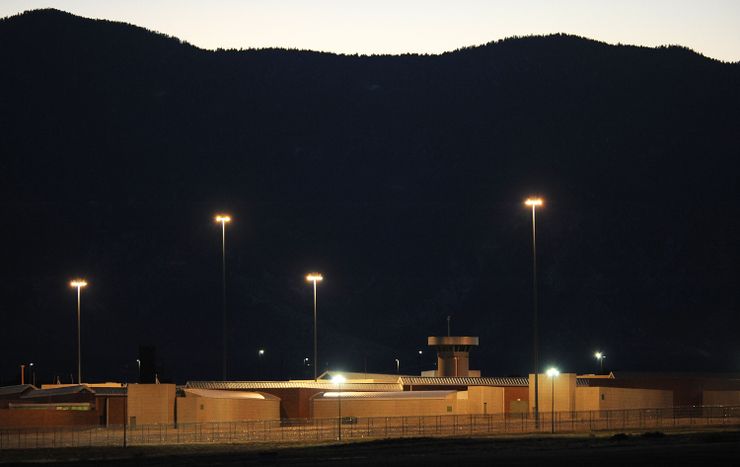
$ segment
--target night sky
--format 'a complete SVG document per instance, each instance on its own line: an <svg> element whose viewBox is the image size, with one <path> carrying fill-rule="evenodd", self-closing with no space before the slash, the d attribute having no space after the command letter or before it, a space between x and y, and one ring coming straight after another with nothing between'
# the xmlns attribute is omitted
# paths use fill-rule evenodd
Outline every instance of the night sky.
<svg viewBox="0 0 740 467"><path fill-rule="evenodd" d="M543 196L546 205L538 212L541 364L580 374L597 370L594 350L605 351L607 369L639 371L738 371L738 161L740 142L740 65L716 62L686 49L615 46L566 35L513 39L441 55L347 56L291 50L207 51L132 26L83 19L51 10L0 20L0 200L3 254L0 285L0 383L16 384L20 363L35 362L39 384L58 376L66 383L76 371L75 293L68 281L81 276L90 284L82 293L83 380L92 381L135 381L139 345L156 346L159 379L178 382L221 377L221 231L213 216L223 211L233 218L226 231L230 378L303 378L313 374L302 362L312 355L312 290L304 275L316 270L325 276L319 287L319 368L394 373L396 357L407 375L433 368L434 356L426 348L426 336L446 333L446 316L452 316L452 334L480 336L481 347L472 353L471 367L491 376L522 375L531 371L531 212L522 204L529 195Z"/></svg>

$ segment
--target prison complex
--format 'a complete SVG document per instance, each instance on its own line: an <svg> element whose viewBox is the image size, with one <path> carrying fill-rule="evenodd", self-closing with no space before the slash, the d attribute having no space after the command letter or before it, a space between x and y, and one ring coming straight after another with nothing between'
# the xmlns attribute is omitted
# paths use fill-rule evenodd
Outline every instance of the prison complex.
<svg viewBox="0 0 740 467"><path fill-rule="evenodd" d="M326 371L316 380L260 381L190 381L181 386L170 384L123 384L43 385L40 389L30 385L0 387L0 427L89 426L138 425L265 420L422 416L495 414L508 415L531 414L534 409L534 375L518 377L485 377L469 367L469 353L478 343L478 338L466 336L429 337L428 342L437 352L437 369L418 376ZM551 378L544 374L539 375L539 412L575 412L629 409L658 409L676 407L740 406L740 375L639 373L616 373L579 375L567 372Z"/></svg>

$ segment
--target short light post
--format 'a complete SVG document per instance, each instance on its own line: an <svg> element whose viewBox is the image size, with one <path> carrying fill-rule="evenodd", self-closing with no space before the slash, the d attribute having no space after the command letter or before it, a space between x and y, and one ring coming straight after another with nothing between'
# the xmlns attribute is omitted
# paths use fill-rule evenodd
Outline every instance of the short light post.
<svg viewBox="0 0 740 467"><path fill-rule="evenodd" d="M259 377L261 380L264 379L263 362L263 357L265 353L265 349L260 349L258 350L259 370Z"/></svg>
<svg viewBox="0 0 740 467"><path fill-rule="evenodd" d="M597 351L594 355L595 358L599 361L600 365L600 374L604 373L603 361L606 356L603 352Z"/></svg>
<svg viewBox="0 0 740 467"><path fill-rule="evenodd" d="M317 347L317 282L321 282L323 280L323 276L318 273L311 273L306 276L306 280L313 283L313 300L314 334L314 349L313 347L314 355L314 380L317 381L318 380L318 376L317 372L318 368Z"/></svg>
<svg viewBox="0 0 740 467"><path fill-rule="evenodd" d="M25 384L25 372L26 364L20 364L20 384L23 385Z"/></svg>
<svg viewBox="0 0 740 467"><path fill-rule="evenodd" d="M397 357L395 360L397 372L397 374L400 374L400 361Z"/></svg>
<svg viewBox="0 0 740 467"><path fill-rule="evenodd" d="M336 375L332 378L332 382L337 385L338 385L339 391L337 394L338 408L338 417L337 421L338 425L338 438L340 442L342 439L342 425L341 404L342 384L346 382L346 378L342 375Z"/></svg>
<svg viewBox="0 0 740 467"><path fill-rule="evenodd" d="M559 371L555 368L549 368L546 373L549 378L550 376L551 382L551 386L552 390L551 391L551 433L555 433L555 415L554 407L555 403L554 388L555 378L559 375Z"/></svg>
<svg viewBox="0 0 740 467"><path fill-rule="evenodd" d="M87 282L81 279L77 279L70 282L70 286L77 289L77 362L78 370L77 374L78 378L78 384L82 384L81 375L81 348L80 325L81 292L81 289L87 286Z"/></svg>

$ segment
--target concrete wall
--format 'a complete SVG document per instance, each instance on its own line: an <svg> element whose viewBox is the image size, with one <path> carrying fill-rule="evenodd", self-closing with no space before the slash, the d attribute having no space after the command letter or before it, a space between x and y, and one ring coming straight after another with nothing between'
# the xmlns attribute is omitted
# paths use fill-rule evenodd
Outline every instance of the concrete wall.
<svg viewBox="0 0 740 467"><path fill-rule="evenodd" d="M123 425L125 419L126 401L127 400L125 396L95 396L95 404L96 410L99 414L100 418L99 422L101 426Z"/></svg>
<svg viewBox="0 0 740 467"><path fill-rule="evenodd" d="M468 388L467 414L500 414L505 412L504 395L504 388L500 387L472 386Z"/></svg>
<svg viewBox="0 0 740 467"><path fill-rule="evenodd" d="M407 397L395 399L363 398L341 398L341 411L342 417L384 417L417 416L450 415L467 413L467 393L463 396L458 393L452 393L444 398L433 399L429 398L411 398ZM337 398L324 398L319 395L312 400L314 418L338 418L339 402Z"/></svg>
<svg viewBox="0 0 740 467"><path fill-rule="evenodd" d="M99 424L100 413L95 410L84 411L64 410L4 409L0 409L0 428L21 427L25 428L38 427L75 426L91 426Z"/></svg>
<svg viewBox="0 0 740 467"><path fill-rule="evenodd" d="M529 387L504 387L504 395L505 413L527 413L529 410Z"/></svg>
<svg viewBox="0 0 740 467"><path fill-rule="evenodd" d="M175 413L175 384L130 384L128 387L128 395L127 408L128 422L130 425L155 424L173 424Z"/></svg>
<svg viewBox="0 0 740 467"><path fill-rule="evenodd" d="M308 388L270 388L268 389L260 389L259 392L275 396L280 399L280 418L289 419L306 419L311 418L311 397L324 391L320 389Z"/></svg>
<svg viewBox="0 0 740 467"><path fill-rule="evenodd" d="M714 406L740 406L740 390L705 390L703 393L703 405Z"/></svg>
<svg viewBox="0 0 740 467"><path fill-rule="evenodd" d="M553 410L553 392L554 394L554 412L568 412L576 410L576 374L562 373L553 379L543 373L539 375L538 381L539 403L539 409L540 413L549 412ZM529 374L529 409L532 413L534 409L534 374Z"/></svg>
<svg viewBox="0 0 740 467"><path fill-rule="evenodd" d="M265 399L230 399L203 397L187 394L186 397L177 397L177 424L184 423L217 422L255 420L275 420L280 419L280 398L269 396Z"/></svg>
<svg viewBox="0 0 740 467"><path fill-rule="evenodd" d="M629 388L601 387L578 387L576 391L576 405L575 410L582 411L614 410L635 409L668 408L673 406L673 392L669 390Z"/></svg>

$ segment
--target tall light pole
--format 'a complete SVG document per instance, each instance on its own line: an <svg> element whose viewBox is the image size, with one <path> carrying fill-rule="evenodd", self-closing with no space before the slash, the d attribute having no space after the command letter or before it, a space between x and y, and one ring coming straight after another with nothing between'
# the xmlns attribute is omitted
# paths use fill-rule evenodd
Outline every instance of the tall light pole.
<svg viewBox="0 0 740 467"><path fill-rule="evenodd" d="M603 361L606 356L604 353L599 351L594 354L594 357L599 361L600 365L600 374L603 374L604 371L603 366Z"/></svg>
<svg viewBox="0 0 740 467"><path fill-rule="evenodd" d="M230 215L220 214L215 216L215 221L221 224L222 230L222 340L222 379L227 380L227 329L226 284L226 273L225 250L225 225L231 221Z"/></svg>
<svg viewBox="0 0 740 467"><path fill-rule="evenodd" d="M343 375L335 375L332 379L333 383L338 385L339 391L337 395L338 405L338 437L340 442L342 439L342 428L341 421L342 423L341 408L341 404L342 384L345 383L346 379Z"/></svg>
<svg viewBox="0 0 740 467"><path fill-rule="evenodd" d="M317 354L317 282L320 282L324 279L320 273L311 273L306 276L306 280L313 283L313 304L314 332L314 378L316 382L317 380L318 361Z"/></svg>
<svg viewBox="0 0 740 467"><path fill-rule="evenodd" d="M77 289L77 350L78 384L82 384L81 381L81 349L80 326L81 293L81 289L87 286L87 282L82 279L77 279L70 282L70 286Z"/></svg>
<svg viewBox="0 0 740 467"><path fill-rule="evenodd" d="M537 265L536 242L536 208L543 205L543 200L540 198L529 198L525 201L525 205L531 207L532 213L532 231L533 265L533 354L534 376L534 401L533 412L536 426L539 427L539 413L538 380L539 365L538 358L538 303L537 280Z"/></svg>
<svg viewBox="0 0 740 467"><path fill-rule="evenodd" d="M554 388L555 378L559 375L559 371L555 368L549 368L546 373L549 378L550 376L552 389L551 394L551 433L555 433L555 429L554 400L555 402L554 393Z"/></svg>

